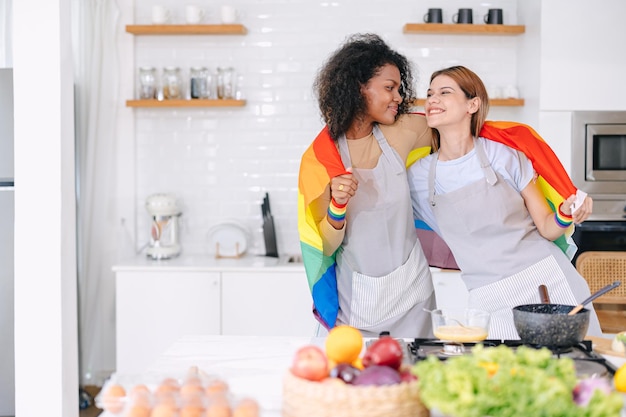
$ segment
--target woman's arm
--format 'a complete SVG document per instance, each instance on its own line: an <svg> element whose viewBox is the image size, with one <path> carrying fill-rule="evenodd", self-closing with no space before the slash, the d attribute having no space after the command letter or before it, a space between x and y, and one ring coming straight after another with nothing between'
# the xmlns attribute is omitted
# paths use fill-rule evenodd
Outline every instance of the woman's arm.
<svg viewBox="0 0 626 417"><path fill-rule="evenodd" d="M312 205L313 215L323 240L323 253L329 256L337 250L343 241L345 233L345 214L349 200L355 193L358 187L358 182L351 173L332 178L330 183L324 192Z"/></svg>
<svg viewBox="0 0 626 417"><path fill-rule="evenodd" d="M554 213L549 206L540 188L535 181L531 181L522 191L521 194L525 202L525 204L540 234L545 238L550 240L554 240L561 236L567 228L567 226L563 227L559 225ZM564 216L561 216L562 224L569 221L571 225L572 219L566 216L571 216L571 209L572 205L575 200L575 196L573 195L564 201L560 208L561 212ZM581 209L586 210L583 206Z"/></svg>

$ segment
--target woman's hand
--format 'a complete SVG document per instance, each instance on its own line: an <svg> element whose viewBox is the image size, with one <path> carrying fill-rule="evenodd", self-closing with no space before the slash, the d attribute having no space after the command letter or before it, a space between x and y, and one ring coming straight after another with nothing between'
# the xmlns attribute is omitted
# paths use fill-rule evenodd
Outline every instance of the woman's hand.
<svg viewBox="0 0 626 417"><path fill-rule="evenodd" d="M586 196L582 203L582 205L572 214L574 223L579 224L586 220L592 213L593 206L593 202L592 197ZM570 201L575 195L569 197L567 201Z"/></svg>
<svg viewBox="0 0 626 417"><path fill-rule="evenodd" d="M342 205L347 203L351 197L353 197L358 187L358 182L351 172L350 167L346 170L351 173L337 176L332 178L330 182L331 196L337 203Z"/></svg>
<svg viewBox="0 0 626 417"><path fill-rule="evenodd" d="M351 197L353 197L358 187L358 182L351 172L350 167L347 174L340 175L332 178L330 182L331 200L328 210L327 221L332 227L338 230L342 229L345 223L346 206Z"/></svg>

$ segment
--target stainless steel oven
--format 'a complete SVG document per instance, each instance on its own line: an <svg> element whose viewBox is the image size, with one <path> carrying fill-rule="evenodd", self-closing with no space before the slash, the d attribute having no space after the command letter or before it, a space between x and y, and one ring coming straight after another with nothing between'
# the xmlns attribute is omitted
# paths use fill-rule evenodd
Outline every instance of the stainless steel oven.
<svg viewBox="0 0 626 417"><path fill-rule="evenodd" d="M626 111L580 111L573 113L572 124L572 160L571 171L572 179L576 187L588 193L594 199L593 212L589 219L576 227L573 238L579 249L573 260L573 264L579 254L586 251L626 251Z"/></svg>
<svg viewBox="0 0 626 417"><path fill-rule="evenodd" d="M572 178L576 186L591 195L617 195L626 198L626 112L612 111L581 111L573 113L572 138Z"/></svg>

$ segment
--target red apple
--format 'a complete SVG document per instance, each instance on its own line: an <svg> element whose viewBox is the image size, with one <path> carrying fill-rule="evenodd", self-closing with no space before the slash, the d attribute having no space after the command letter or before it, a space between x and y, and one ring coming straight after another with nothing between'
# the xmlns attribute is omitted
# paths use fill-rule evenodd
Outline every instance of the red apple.
<svg viewBox="0 0 626 417"><path fill-rule="evenodd" d="M399 369L400 376L402 381L405 382L410 382L415 381L418 379L416 375L412 373L411 366L407 364L403 364Z"/></svg>
<svg viewBox="0 0 626 417"><path fill-rule="evenodd" d="M403 355L403 351L399 342L395 339L389 336L383 336L372 343L366 350L362 359L363 366L366 368L375 365L387 366L397 370L399 369L402 363Z"/></svg>
<svg viewBox="0 0 626 417"><path fill-rule="evenodd" d="M328 361L326 356L322 349L314 345L307 345L297 350L292 363L291 371L295 376L312 381L320 381L329 376Z"/></svg>

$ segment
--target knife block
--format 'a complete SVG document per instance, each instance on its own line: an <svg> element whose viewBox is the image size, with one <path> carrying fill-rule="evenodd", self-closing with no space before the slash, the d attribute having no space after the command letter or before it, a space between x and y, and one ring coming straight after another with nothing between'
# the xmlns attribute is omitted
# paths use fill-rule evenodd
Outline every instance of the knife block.
<svg viewBox="0 0 626 417"><path fill-rule="evenodd" d="M265 242L266 254L265 256L278 258L277 244L276 239L275 227L274 225L273 216L269 215L264 219L263 227L264 241Z"/></svg>

